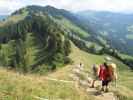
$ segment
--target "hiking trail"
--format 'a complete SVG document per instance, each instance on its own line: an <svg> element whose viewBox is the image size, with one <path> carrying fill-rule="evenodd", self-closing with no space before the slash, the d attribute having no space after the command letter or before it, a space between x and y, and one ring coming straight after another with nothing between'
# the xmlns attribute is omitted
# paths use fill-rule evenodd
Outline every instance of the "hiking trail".
<svg viewBox="0 0 133 100"><path fill-rule="evenodd" d="M77 67L73 67L71 71L71 75L70 73L69 76L72 80L72 81L63 80L55 78L49 77L50 76L43 78L46 80L56 81L59 82L69 84L75 84L76 89L79 91L81 91L81 89L85 91L87 94L92 95L94 96L94 100L117 100L117 99L114 94L113 92L109 92L105 93L101 92L100 91L101 82L100 81L96 81L95 84L95 88L90 88L92 79L87 73L87 72L83 70L85 69L81 69ZM34 96L32 97L38 100L49 100L49 99L36 96ZM59 100L63 100L61 99L56 99Z"/></svg>
<svg viewBox="0 0 133 100"><path fill-rule="evenodd" d="M85 91L86 92L89 94L94 96L95 98L95 100L117 100L117 99L114 94L114 93L110 91L111 92L104 93L106 92L100 92L101 81L100 83L100 81L96 81L95 86L95 88L91 88L91 86L90 88L92 79L87 73L88 72L85 72L83 68L75 67L74 67L71 74L70 75L71 78L73 79L75 83L75 87L78 89L83 88Z"/></svg>

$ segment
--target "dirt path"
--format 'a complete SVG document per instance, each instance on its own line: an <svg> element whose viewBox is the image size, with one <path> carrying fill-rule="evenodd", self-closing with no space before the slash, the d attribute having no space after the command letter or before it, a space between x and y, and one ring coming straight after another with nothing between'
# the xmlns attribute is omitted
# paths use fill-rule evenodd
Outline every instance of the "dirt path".
<svg viewBox="0 0 133 100"><path fill-rule="evenodd" d="M93 95L96 99L97 100L116 100L116 99L113 92L103 93L100 92L94 88L89 88L86 90L88 94Z"/></svg>
<svg viewBox="0 0 133 100"><path fill-rule="evenodd" d="M74 72L72 72L73 76L71 74L71 76L76 83L76 88L79 88L80 87L84 89L89 95L93 95L95 98L95 100L117 100L113 92L107 92L109 93L101 92L100 91L101 82L99 81L96 82L95 85L96 88L90 88L91 84L92 78L87 75L85 71L84 73L84 71L79 69L76 67L74 68Z"/></svg>
<svg viewBox="0 0 133 100"><path fill-rule="evenodd" d="M61 80L53 78L47 77L45 77L46 80L57 81L57 82L70 83L74 83L74 81Z"/></svg>
<svg viewBox="0 0 133 100"><path fill-rule="evenodd" d="M95 96L94 97L95 99L93 100L117 100L113 92L104 93L103 91L102 94L99 90L101 85L100 81L96 81L95 87L97 88L90 88L91 83L92 79L92 78L88 76L86 72L82 69L83 70L79 70L79 69L75 67L74 70L72 68L71 74L69 73L70 75L68 76L70 77L74 80L73 81L67 80L67 77L65 80L57 77L51 77L54 75L50 76L44 78L47 80L48 80L60 82L70 84L75 84L75 86L80 92L80 88L81 88L89 95ZM36 97L37 100L48 100L40 97ZM62 74L64 75L68 74L68 73L64 73L66 74ZM61 74L61 71L60 72Z"/></svg>

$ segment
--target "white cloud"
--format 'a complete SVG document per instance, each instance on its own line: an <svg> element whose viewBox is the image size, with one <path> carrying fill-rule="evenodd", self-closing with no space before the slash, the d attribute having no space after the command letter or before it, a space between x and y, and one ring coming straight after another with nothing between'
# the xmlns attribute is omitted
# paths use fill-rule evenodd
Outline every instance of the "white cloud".
<svg viewBox="0 0 133 100"><path fill-rule="evenodd" d="M10 11L9 7L7 7L8 3L7 1L1 0L0 3L0 13L3 14L9 13Z"/></svg>
<svg viewBox="0 0 133 100"><path fill-rule="evenodd" d="M0 0L0 14L8 14L12 12L17 9L18 9L27 5L40 5L42 6L49 5L59 8L61 8L74 11L85 10L91 9L92 10L103 10L117 12L124 12L122 11L129 12L133 12L133 0Z"/></svg>
<svg viewBox="0 0 133 100"><path fill-rule="evenodd" d="M5 14L9 14L17 9L18 9L24 6L24 4L19 0L0 0L0 15Z"/></svg>

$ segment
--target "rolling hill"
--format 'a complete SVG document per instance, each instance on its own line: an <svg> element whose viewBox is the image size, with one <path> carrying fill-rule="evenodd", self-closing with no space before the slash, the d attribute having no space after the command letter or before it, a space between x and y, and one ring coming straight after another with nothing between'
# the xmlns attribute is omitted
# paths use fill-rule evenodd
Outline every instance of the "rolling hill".
<svg viewBox="0 0 133 100"><path fill-rule="evenodd" d="M22 8L15 12L4 21L3 20L0 24L0 32L1 38L0 36L1 49L0 60L1 58L0 64L3 66L8 66L25 71L42 71L41 68L43 69L44 65L48 67L45 68L47 70L56 69L57 66L62 66L72 61L67 57L69 55L70 51L70 40L68 39L72 38L72 40L81 40L85 42L86 41L82 39L89 38L91 33L89 33L81 27L80 28L80 24L78 24L78 19L71 13L62 9L57 9L53 7L49 6L44 7L36 6L27 6L29 7ZM88 43L87 40L86 43ZM22 67L25 66L24 68Z"/></svg>
<svg viewBox="0 0 133 100"><path fill-rule="evenodd" d="M77 100L105 100L103 99L96 99L94 95L90 94L88 94L83 90L82 89L78 90L75 88L74 84L70 83L65 83L57 81L47 80L46 76L47 77L48 77L61 80L66 80L71 81L70 77L69 76L71 72L73 67L81 61L85 64L85 70L90 72L91 65L94 63L101 64L104 60L104 56L106 56L107 55L101 56L95 55L87 53L79 49L73 44L72 45L72 51L70 55L70 58L73 59L74 63L72 65L68 65L44 76L37 75L33 74L26 74L24 75L19 73L15 71L8 70L1 68L0 71L0 89L1 87L0 95L0 99L8 100L21 99L28 100L32 100L47 99L45 98L52 99L59 99L66 100L64 99ZM133 97L132 92L133 94L132 87L132 77L133 73L129 70L127 66L121 63L121 62L114 58L112 58L114 62L118 65L119 79L117 84L117 88L116 89L113 85L112 91L114 91L114 93L118 98L118 100L132 100ZM128 71L128 75L127 73ZM3 84L4 82L4 86Z"/></svg>
<svg viewBox="0 0 133 100"><path fill-rule="evenodd" d="M77 15L82 21L82 22L87 25L85 26L91 27L91 29L99 35L100 35L106 38L111 46L116 49L123 53L129 54L133 55L133 50L132 43L133 45L132 36L133 33L132 28L133 22L132 18L133 14L128 14L118 13L108 12L100 11L102 12L94 11L84 11L82 12L78 12Z"/></svg>
<svg viewBox="0 0 133 100"><path fill-rule="evenodd" d="M86 20L87 23L84 22L85 18L83 19L79 18L75 14L65 10L56 8L49 6L44 7L38 6L34 6L29 6L20 9L11 14L8 18L1 22L0 23L0 66L4 66L0 70L0 99L9 100L19 99L20 100L31 100L43 98L55 99L55 98L64 100L68 99L73 100L97 100L93 94L87 94L83 89L77 90L73 84L69 84L58 81L48 80L47 77L54 79L72 81L69 75L71 74L73 67L81 62L85 65L85 71L91 76L91 66L94 64L100 64L104 62L105 56L110 56L117 65L118 69L119 78L116 89L113 85L111 90L118 99L119 100L133 100L132 81L132 72L128 65L132 68L133 62L125 59L132 59L132 57L118 52L122 52L115 49L113 44L108 43L108 39L104 36L93 31L95 27L89 26L88 20ZM108 35L105 31L103 35ZM128 29L131 30L131 27Z"/></svg>

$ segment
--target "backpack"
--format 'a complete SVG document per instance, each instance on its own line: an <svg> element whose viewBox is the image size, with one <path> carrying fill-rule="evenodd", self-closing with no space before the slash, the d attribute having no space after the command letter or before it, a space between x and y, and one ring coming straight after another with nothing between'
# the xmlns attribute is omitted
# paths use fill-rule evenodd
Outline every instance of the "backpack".
<svg viewBox="0 0 133 100"><path fill-rule="evenodd" d="M107 69L106 68L107 74L107 79L108 81L112 81L113 79L113 74L112 70L109 69L111 68Z"/></svg>
<svg viewBox="0 0 133 100"><path fill-rule="evenodd" d="M106 68L104 65L100 65L99 78L102 80L107 80L111 81L112 79L112 71L108 68L110 67Z"/></svg>
<svg viewBox="0 0 133 100"><path fill-rule="evenodd" d="M111 79L112 80L116 80L117 78L116 68L116 64L112 64L114 63L108 65L109 67L109 71Z"/></svg>

